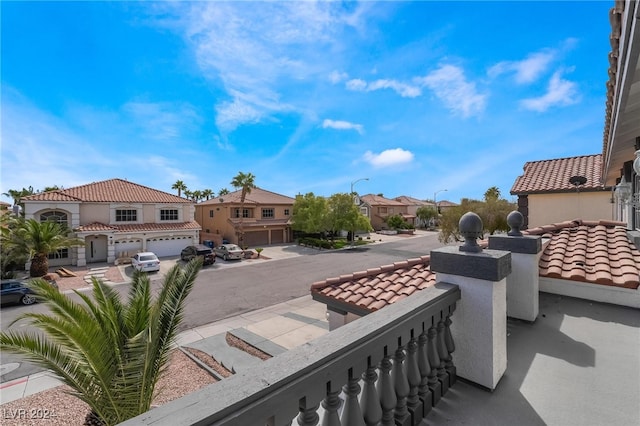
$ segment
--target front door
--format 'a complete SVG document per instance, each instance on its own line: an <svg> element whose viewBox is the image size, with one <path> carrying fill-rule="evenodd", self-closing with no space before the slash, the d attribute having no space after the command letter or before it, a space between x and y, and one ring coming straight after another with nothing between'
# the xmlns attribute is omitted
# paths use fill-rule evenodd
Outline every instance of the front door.
<svg viewBox="0 0 640 426"><path fill-rule="evenodd" d="M87 263L106 262L107 260L107 236L90 236L85 239L85 250Z"/></svg>

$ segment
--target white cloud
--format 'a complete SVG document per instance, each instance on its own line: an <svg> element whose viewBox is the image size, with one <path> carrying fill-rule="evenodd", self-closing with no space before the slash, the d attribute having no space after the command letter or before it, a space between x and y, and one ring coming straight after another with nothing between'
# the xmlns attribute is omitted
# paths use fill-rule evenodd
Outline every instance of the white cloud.
<svg viewBox="0 0 640 426"><path fill-rule="evenodd" d="M331 83L336 84L348 79L348 74L345 72L339 72L335 70L329 74L329 79Z"/></svg>
<svg viewBox="0 0 640 426"><path fill-rule="evenodd" d="M520 101L520 105L525 109L534 111L543 112L554 106L567 106L579 102L579 95L576 83L562 78L562 71L556 71L551 78L547 88L547 92L542 96L535 98L529 98Z"/></svg>
<svg viewBox="0 0 640 426"><path fill-rule="evenodd" d="M322 125L323 128L330 128L340 130L355 130L361 134L364 132L363 126L361 124L357 124L346 121L337 120L325 119Z"/></svg>
<svg viewBox="0 0 640 426"><path fill-rule="evenodd" d="M326 76L333 82L345 80L348 76L337 71L330 72L335 65L320 56L342 42L339 36L345 27L358 27L365 17L360 14L364 6L357 5L347 8L336 2L264 2L258 7L248 2L175 2L165 7L175 9L173 14L176 20L159 14L160 25L171 25L182 33L193 50L198 65L205 77L228 94L229 98L219 101L215 108L218 115L216 119L225 134L244 124L259 122L284 112L304 112L303 100L295 100L295 91L286 92L282 85L286 81L286 86Z"/></svg>
<svg viewBox="0 0 640 426"><path fill-rule="evenodd" d="M459 67L451 65L443 65L426 76L413 79L418 83L429 88L443 102L447 108L455 113L460 113L465 117L471 116L481 113L485 108L487 95L479 93L475 84L466 80L463 70Z"/></svg>
<svg viewBox="0 0 640 426"><path fill-rule="evenodd" d="M396 148L383 151L379 154L375 154L370 151L366 152L363 157L365 161L366 161L375 167L386 167L409 163L413 161L415 155L411 152L400 148Z"/></svg>
<svg viewBox="0 0 640 426"><path fill-rule="evenodd" d="M406 97L413 98L421 95L421 91L419 87L414 86L391 79L379 79L369 83L360 79L353 79L346 82L346 87L348 90L369 92L384 89L392 89L402 97Z"/></svg>
<svg viewBox="0 0 640 426"><path fill-rule="evenodd" d="M539 52L531 53L524 59L520 61L502 61L491 67L488 71L488 75L493 78L505 73L513 72L516 83L521 84L528 84L537 80L543 73L547 71L550 65L556 58L557 52L553 50L546 50Z"/></svg>
<svg viewBox="0 0 640 426"><path fill-rule="evenodd" d="M180 103L176 104L167 102L159 102L155 103L151 102L132 101L123 105L122 110L127 114L130 121L141 130L141 134L147 138L159 140L170 140L182 137L184 131L194 127L194 124L202 122L194 107L188 103Z"/></svg>

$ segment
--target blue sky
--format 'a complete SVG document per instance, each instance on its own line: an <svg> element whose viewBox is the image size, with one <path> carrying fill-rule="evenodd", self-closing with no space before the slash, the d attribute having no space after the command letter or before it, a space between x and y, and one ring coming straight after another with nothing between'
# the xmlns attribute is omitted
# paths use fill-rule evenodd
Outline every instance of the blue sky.
<svg viewBox="0 0 640 426"><path fill-rule="evenodd" d="M169 192L174 181L182 179L190 190L233 188L229 183L239 171L254 173L258 187L290 196L310 192L323 195L349 191L351 182L368 177L354 186L360 194L381 193L388 198L405 195L428 200L439 190L438 199L481 198L488 187L497 186L505 198L526 161L599 153L602 149L610 27L607 14L614 2L233 2L2 2L1 190L58 185L66 188L111 178L121 178Z"/></svg>

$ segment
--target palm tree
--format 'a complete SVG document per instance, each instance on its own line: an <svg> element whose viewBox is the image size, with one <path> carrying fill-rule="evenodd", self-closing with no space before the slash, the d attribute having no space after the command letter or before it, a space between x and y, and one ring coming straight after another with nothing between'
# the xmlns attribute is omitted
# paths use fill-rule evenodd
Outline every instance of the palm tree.
<svg viewBox="0 0 640 426"><path fill-rule="evenodd" d="M177 180L172 186L171 188L178 191L178 197L182 197L181 196L182 191L186 191L187 189L187 187L182 180Z"/></svg>
<svg viewBox="0 0 640 426"><path fill-rule="evenodd" d="M227 188L223 188L219 190L218 197L223 197L221 196L226 195L230 193L230 192Z"/></svg>
<svg viewBox="0 0 640 426"><path fill-rule="evenodd" d="M34 219L25 220L17 217L11 227L3 230L2 235L2 244L5 245L19 253L26 254L32 259L30 269L30 277L40 277L48 273L49 264L48 257L50 254L55 253L60 249L84 245L83 240L69 236L70 232L66 226L50 221L40 222Z"/></svg>
<svg viewBox="0 0 640 426"><path fill-rule="evenodd" d="M202 191L200 190L194 190L192 193L193 200L197 203L203 198Z"/></svg>
<svg viewBox="0 0 640 426"><path fill-rule="evenodd" d="M10 189L5 193L2 194L2 195L10 197L14 200L14 205L20 205L20 199L23 197L27 196L32 195L35 193L33 188L34 187L30 186L27 188L22 187L22 190L18 190Z"/></svg>
<svg viewBox="0 0 640 426"><path fill-rule="evenodd" d="M114 425L150 410L156 384L168 365L170 352L183 316L185 301L193 287L195 279L202 264L200 258L195 258L183 270L178 264L168 272L157 297L153 301L150 280L146 273L135 271L127 299L124 303L118 291L93 277L93 297L77 292L83 303L77 302L40 279L34 280L32 286L37 298L51 309L46 313L25 313L12 323L25 319L38 329L38 333L7 331L0 333L0 349L24 355L28 359L52 371L66 384L72 388L72 394L88 404L92 410L85 422Z"/></svg>
<svg viewBox="0 0 640 426"><path fill-rule="evenodd" d="M188 199L193 201L193 192L187 189L185 189L184 192L184 197Z"/></svg>
<svg viewBox="0 0 640 426"><path fill-rule="evenodd" d="M214 194L212 190L210 189L206 189L202 191L202 196L207 198L205 199L208 200L214 195Z"/></svg>
<svg viewBox="0 0 640 426"><path fill-rule="evenodd" d="M255 176L251 173L247 173L239 172L233 179L230 184L237 189L241 189L241 200L239 228L239 241L241 248L244 248L243 241L244 243L243 219L244 205L245 199L247 194L250 194L251 190L255 187Z"/></svg>

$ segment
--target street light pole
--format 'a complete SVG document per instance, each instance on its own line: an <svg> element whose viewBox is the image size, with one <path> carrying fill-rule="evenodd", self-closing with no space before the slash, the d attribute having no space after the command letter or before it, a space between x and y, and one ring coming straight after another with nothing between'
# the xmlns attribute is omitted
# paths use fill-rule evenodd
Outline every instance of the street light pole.
<svg viewBox="0 0 640 426"><path fill-rule="evenodd" d="M436 199L437 194L441 192L445 192L448 190L446 189L442 189L435 192L434 193L434 204L436 211L437 215L439 215L439 211Z"/></svg>
<svg viewBox="0 0 640 426"><path fill-rule="evenodd" d="M359 182L362 181L367 181L370 179L368 178L361 178L351 182L351 190L350 195L353 195L354 193L354 185ZM351 246L355 245L354 244L355 238L355 229L352 229L352 237Z"/></svg>

